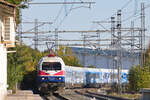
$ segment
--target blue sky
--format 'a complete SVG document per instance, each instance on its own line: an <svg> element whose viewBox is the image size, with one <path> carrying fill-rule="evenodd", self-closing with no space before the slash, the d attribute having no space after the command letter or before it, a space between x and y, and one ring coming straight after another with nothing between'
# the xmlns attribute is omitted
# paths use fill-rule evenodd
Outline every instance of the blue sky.
<svg viewBox="0 0 150 100"><path fill-rule="evenodd" d="M117 10L123 7L129 0L82 0L85 1L93 1L97 3L95 4L93 4L90 9L86 8L80 8L72 10L68 15L61 25L60 28L65 29L71 28L71 27L75 29L87 29L91 27L91 22L96 20L98 20L96 21L105 19L109 17L113 14L117 12ZM59 26L60 21L66 14L66 12L69 12L70 5L66 5L62 7L62 5L33 5L28 8L30 9L27 9L23 10L23 19L26 20L31 20L38 19L41 21L48 21L53 22L57 15L60 10L61 8L62 10L60 16L56 22L56 26L53 27L55 27ZM33 0L33 2L43 2L62 1L64 0ZM130 0L132 1L128 6L129 9L133 11L134 9L134 1L136 0ZM84 5L74 5L74 7L77 7L82 6ZM74 1L72 0L65 0L68 1ZM74 0L77 1L81 1L79 0ZM89 5L85 5L83 6L87 6ZM138 0L137 0L138 2L140 1ZM66 9L68 10L65 10Z"/></svg>
<svg viewBox="0 0 150 100"><path fill-rule="evenodd" d="M80 30L101 29L103 28L96 24L91 23L93 22L91 21L96 21L109 20L111 16L117 12L117 10L118 10L125 6L126 7L122 9L123 14L122 16L122 20L123 20L134 14L135 14L135 16L139 14L140 4L140 2L145 2L147 6L149 4L150 4L149 0L81 0L84 1L90 1L97 2L90 7L92 8L86 8L89 5L73 5L73 9L74 8L81 7L80 8L69 11L72 5L32 5L27 9L22 10L23 18L23 22L28 21L34 21L34 19L38 19L39 21L43 21L54 22L54 21L58 15L60 15L59 16L55 22L54 24L41 27L39 30L55 30L55 28L59 28L59 30ZM69 39L74 39L83 38L80 36L78 36L74 34L67 35L69 34L64 34L59 36L60 38ZM31 2L51 2L56 1L54 2L61 1L81 1L79 0L34 0ZM127 26L128 28L130 24L130 20L123 22L123 26L125 27ZM34 26L30 25L24 25L24 31ZM148 18L150 18L149 14L147 14L147 18L146 23L149 23L148 26L149 28L149 24L150 24ZM103 24L103 26L109 29L110 27L111 26L107 24ZM139 22L136 22L137 26L139 26ZM150 12L148 8L146 12ZM63 20L64 16L66 16L65 19L66 20ZM136 19L136 17L131 18L134 19ZM29 40L25 40L26 43ZM137 4L134 2L137 1ZM80 6L87 6L85 7L83 7ZM108 36L103 36L106 37ZM66 15L67 13L67 17Z"/></svg>

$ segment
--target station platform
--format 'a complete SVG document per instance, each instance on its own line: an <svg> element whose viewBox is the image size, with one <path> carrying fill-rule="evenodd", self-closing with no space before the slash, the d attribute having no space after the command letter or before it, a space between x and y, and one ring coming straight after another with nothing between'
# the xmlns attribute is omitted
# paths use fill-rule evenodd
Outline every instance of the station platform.
<svg viewBox="0 0 150 100"><path fill-rule="evenodd" d="M17 94L9 94L7 95L7 99L5 100L44 100L37 94L33 94L33 92L29 90L20 90L15 93Z"/></svg>

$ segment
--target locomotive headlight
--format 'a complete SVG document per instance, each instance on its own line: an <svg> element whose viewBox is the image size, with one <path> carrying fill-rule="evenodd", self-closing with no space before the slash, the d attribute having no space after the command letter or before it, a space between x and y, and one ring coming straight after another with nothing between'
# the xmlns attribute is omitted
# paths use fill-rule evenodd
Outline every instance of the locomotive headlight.
<svg viewBox="0 0 150 100"><path fill-rule="evenodd" d="M42 78L43 81L45 78Z"/></svg>
<svg viewBox="0 0 150 100"><path fill-rule="evenodd" d="M60 77L55 78L58 80L59 80L63 79Z"/></svg>

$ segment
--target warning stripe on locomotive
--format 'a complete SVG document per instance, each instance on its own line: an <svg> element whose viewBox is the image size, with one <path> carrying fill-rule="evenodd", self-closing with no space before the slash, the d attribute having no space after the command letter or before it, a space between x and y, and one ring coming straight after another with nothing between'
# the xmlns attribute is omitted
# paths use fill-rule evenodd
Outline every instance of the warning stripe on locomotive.
<svg viewBox="0 0 150 100"><path fill-rule="evenodd" d="M65 71L63 70L62 70L58 72L53 74L45 72L40 70L39 74L41 75L39 76L64 76L65 75Z"/></svg>

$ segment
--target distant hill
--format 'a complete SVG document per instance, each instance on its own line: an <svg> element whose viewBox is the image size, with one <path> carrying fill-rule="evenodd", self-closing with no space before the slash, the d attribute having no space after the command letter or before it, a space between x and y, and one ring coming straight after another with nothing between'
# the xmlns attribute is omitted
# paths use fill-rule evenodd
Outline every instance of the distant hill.
<svg viewBox="0 0 150 100"><path fill-rule="evenodd" d="M100 50L96 49L98 50L94 49L94 50L89 48L85 48L85 50L84 49L84 48L75 47L71 47L73 53L79 53L83 54L84 52L85 51L85 54L92 55L99 55L103 56L101 55L106 56L117 56L117 54L118 50L112 50L106 49L102 50L101 48ZM128 56L129 57L135 55L133 56L138 57L140 53L138 52L134 52L133 54L130 52L123 50L122 51L122 56L124 57Z"/></svg>
<svg viewBox="0 0 150 100"><path fill-rule="evenodd" d="M73 54L74 54L79 58L80 64L86 66L84 67L89 66L94 66L98 68L105 68L110 69L108 68L113 68L113 65L116 69L117 67L117 60L115 59L117 55L118 50L107 50L109 49L101 50L95 50L87 48L84 50L83 48L71 47ZM122 68L125 69L130 69L132 66L139 65L139 60L140 62L139 55L141 53L135 52L132 54L130 52L123 50L122 53L122 58L121 60L122 64Z"/></svg>

